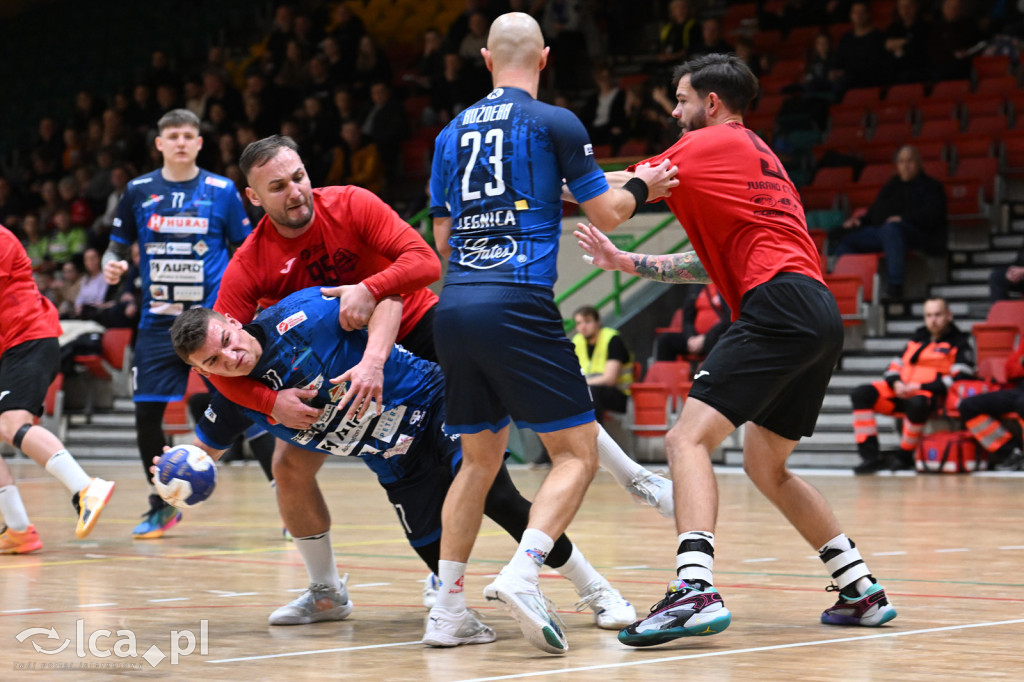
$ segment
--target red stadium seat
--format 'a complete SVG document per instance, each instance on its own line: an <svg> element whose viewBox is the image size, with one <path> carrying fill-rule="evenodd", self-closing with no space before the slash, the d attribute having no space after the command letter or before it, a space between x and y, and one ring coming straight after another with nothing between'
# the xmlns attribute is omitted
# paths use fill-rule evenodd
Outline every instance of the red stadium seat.
<svg viewBox="0 0 1024 682"><path fill-rule="evenodd" d="M1020 332L1024 335L1024 301L1020 300L995 301L990 308L985 320L986 324L1017 326Z"/></svg>
<svg viewBox="0 0 1024 682"><path fill-rule="evenodd" d="M867 165L863 168L858 179L858 184L863 186L868 185L879 187L889 181L896 173L895 166L891 163L879 163Z"/></svg>
<svg viewBox="0 0 1024 682"><path fill-rule="evenodd" d="M1012 63L1009 56L1001 55L976 55L972 61L972 68L976 77L979 81L987 78L1004 76L1012 74Z"/></svg>
<svg viewBox="0 0 1024 682"><path fill-rule="evenodd" d="M980 363L989 359L994 359L1001 364L1005 359L1015 348L1017 339L1021 332L1017 325L997 324L986 323L975 324L972 330L975 344L977 362Z"/></svg>
<svg viewBox="0 0 1024 682"><path fill-rule="evenodd" d="M922 125L919 131L916 139L923 140L947 140L960 132L961 125L959 119L946 118L940 119L925 120Z"/></svg>
<svg viewBox="0 0 1024 682"><path fill-rule="evenodd" d="M896 104L902 104L908 107L912 107L925 98L925 92L924 85L920 83L912 83L908 84L900 84L890 87L884 98L885 103L889 105Z"/></svg>
<svg viewBox="0 0 1024 682"><path fill-rule="evenodd" d="M962 97L970 92L971 82L967 80L953 80L949 81L941 81L936 83L929 94L929 100L944 100L953 99L959 101Z"/></svg>
<svg viewBox="0 0 1024 682"><path fill-rule="evenodd" d="M1000 193L998 173L999 172L998 159L991 157L967 157L959 160L956 167L955 178L971 178L976 179L980 182L984 192L984 200L990 203L996 201L996 196Z"/></svg>

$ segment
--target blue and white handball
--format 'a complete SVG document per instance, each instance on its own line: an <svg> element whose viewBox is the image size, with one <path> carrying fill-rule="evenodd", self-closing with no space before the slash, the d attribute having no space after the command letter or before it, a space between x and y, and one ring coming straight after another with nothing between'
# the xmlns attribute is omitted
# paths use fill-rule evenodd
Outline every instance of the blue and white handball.
<svg viewBox="0 0 1024 682"><path fill-rule="evenodd" d="M178 508L186 508L195 506L206 500L212 493L216 485L217 469L215 461L203 450L193 445L181 445L166 451L161 457L154 481L155 490L166 503Z"/></svg>

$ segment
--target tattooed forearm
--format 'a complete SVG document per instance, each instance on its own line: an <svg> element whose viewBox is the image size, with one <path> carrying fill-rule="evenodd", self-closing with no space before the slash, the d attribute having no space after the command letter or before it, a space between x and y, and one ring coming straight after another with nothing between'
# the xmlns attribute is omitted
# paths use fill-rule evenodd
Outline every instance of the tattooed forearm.
<svg viewBox="0 0 1024 682"><path fill-rule="evenodd" d="M669 283L708 283L712 281L694 251L683 253L660 255L630 254L637 275L647 279Z"/></svg>

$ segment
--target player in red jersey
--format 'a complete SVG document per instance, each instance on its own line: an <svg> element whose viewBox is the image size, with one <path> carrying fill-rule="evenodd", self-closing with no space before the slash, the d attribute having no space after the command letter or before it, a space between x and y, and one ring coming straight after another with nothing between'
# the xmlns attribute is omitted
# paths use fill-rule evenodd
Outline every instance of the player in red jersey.
<svg viewBox="0 0 1024 682"><path fill-rule="evenodd" d="M62 332L56 309L39 291L33 279L31 262L19 240L8 230L0 225L0 387L0 439L22 451L68 488L79 517L75 535L82 539L91 532L114 490L114 482L89 477L56 436L43 427L34 425L34 419L41 414L48 387L55 378L59 369L60 353L57 338ZM0 512L6 525L0 532L0 554L17 554L33 552L43 547L37 532L30 522L9 468L0 457Z"/></svg>
<svg viewBox="0 0 1024 682"><path fill-rule="evenodd" d="M620 252L594 227L581 224L576 236L597 267L619 270L663 282L714 282L732 311L733 322L698 371L681 416L666 437L666 449L675 485L675 513L679 541L676 579L649 616L620 631L619 640L631 646L654 645L684 636L713 634L726 628L732 619L713 583L714 532L717 515L717 484L708 454L739 426L746 423L743 466L754 483L818 552L840 591L838 602L821 614L823 623L878 626L897 615L820 493L786 468L786 460L801 437L812 434L831 375L842 350L843 330L835 299L822 282L817 251L808 233L798 194L774 152L742 124L742 114L758 91L757 79L736 56L713 54L686 62L675 72L677 104L673 113L683 131L681 139L664 153L644 163L657 163L666 158L679 168L679 184L665 201L686 230L696 252L658 256Z"/></svg>

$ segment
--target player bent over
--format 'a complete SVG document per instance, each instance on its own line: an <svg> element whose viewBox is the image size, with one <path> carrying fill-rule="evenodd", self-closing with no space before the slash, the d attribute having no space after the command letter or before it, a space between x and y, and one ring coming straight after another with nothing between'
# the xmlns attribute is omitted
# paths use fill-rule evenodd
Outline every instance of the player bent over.
<svg viewBox="0 0 1024 682"><path fill-rule="evenodd" d="M32 277L31 263L23 247L11 232L0 225L0 299L4 302L0 318L0 439L22 451L62 483L72 494L72 502L79 516L76 531L77 538L84 538L91 532L113 492L114 482L89 477L56 436L43 427L34 425L34 418L41 415L47 389L58 373L60 354L57 337L62 333L57 312L52 303L40 293ZM0 554L24 554L42 549L42 543L30 520L7 464L0 457L0 511L6 525L0 533Z"/></svg>
<svg viewBox="0 0 1024 682"><path fill-rule="evenodd" d="M381 395L350 397L347 390L352 372L369 349L395 336L402 308L397 297L383 300L371 318L368 331L346 331L339 325L339 300L322 296L316 287L294 293L262 313L253 323L244 326L209 309L193 308L179 316L171 330L175 351L200 373L252 377L276 389L295 387L315 389L312 404L323 411L301 431L272 423L262 414L236 407L219 394L196 429L198 445L216 457L253 418L279 438L300 445L322 464L328 454L359 457L374 471L403 522L410 544L436 574L439 560L442 503L461 460L460 440L444 435L443 376L438 366L388 342ZM324 508L322 526L294 533L310 579L310 589L295 601L271 614L270 624L297 624L346 618L352 608L344 582L338 576L330 541L329 516ZM581 598L580 607L590 606L600 627L614 629L635 619L635 611L563 534L546 561L572 582ZM439 613L434 609L423 642L432 646L453 646L494 641L494 631L480 622L464 607ZM530 503L519 494L504 467L487 497L487 514L518 540L527 526Z"/></svg>

